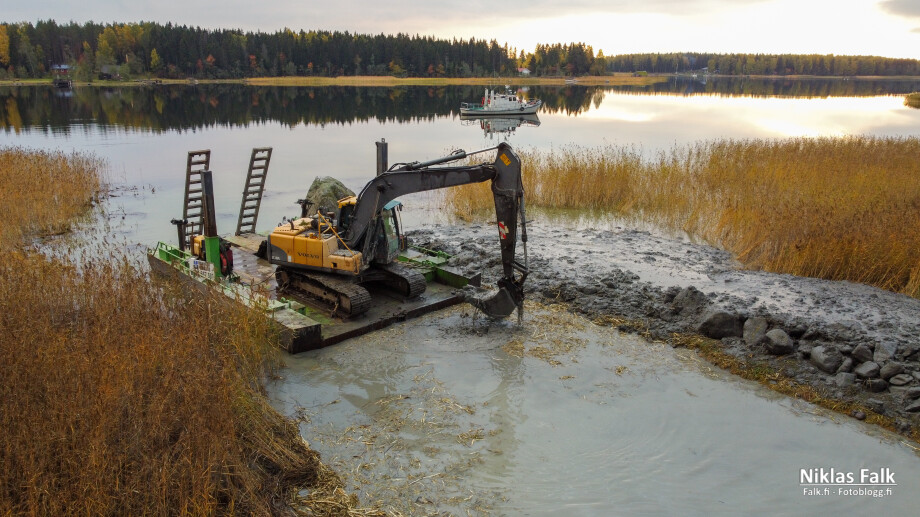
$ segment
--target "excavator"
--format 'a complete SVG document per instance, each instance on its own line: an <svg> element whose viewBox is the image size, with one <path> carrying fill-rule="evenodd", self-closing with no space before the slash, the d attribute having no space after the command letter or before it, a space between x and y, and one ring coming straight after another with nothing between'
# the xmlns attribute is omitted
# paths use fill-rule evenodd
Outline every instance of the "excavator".
<svg viewBox="0 0 920 517"><path fill-rule="evenodd" d="M497 282L498 290L485 296L468 295L466 300L492 318L505 318L517 309L520 319L523 309L523 284L529 272L526 251L527 234L520 159L506 142L495 147L468 153L461 150L430 161L395 164L372 180L356 195L340 199L334 211L317 211L283 223L270 233L264 243L264 257L276 267L276 281L281 291L308 297L332 309L333 314L343 318L358 318L370 308L371 298L368 288L381 287L408 300L423 294L426 287L425 276L396 260L408 241L401 232L398 210L402 207L395 198L407 194L489 181L494 198L503 272L502 278ZM472 165L439 166L495 150L495 161ZM516 259L519 226L523 253L523 263Z"/></svg>

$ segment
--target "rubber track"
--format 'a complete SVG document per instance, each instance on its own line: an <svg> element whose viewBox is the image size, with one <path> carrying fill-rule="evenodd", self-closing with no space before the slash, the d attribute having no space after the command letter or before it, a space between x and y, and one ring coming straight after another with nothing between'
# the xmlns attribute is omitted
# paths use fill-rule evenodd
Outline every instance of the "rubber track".
<svg viewBox="0 0 920 517"><path fill-rule="evenodd" d="M408 285L408 292L400 292L401 295L409 299L417 297L425 291L428 283L423 275L413 268L400 264L392 263L385 266L378 266L379 269L394 277L404 280ZM397 282L388 282L394 287Z"/></svg>
<svg viewBox="0 0 920 517"><path fill-rule="evenodd" d="M330 275L316 274L286 270L284 272L291 278L290 282L282 288L282 282L280 278L281 271L277 271L279 289L297 294L319 302L336 315L347 317L351 317L362 314L371 307L371 297L368 291L361 286L348 280L334 277ZM350 301L351 309L347 313L341 303L334 304L311 289L334 292L338 299L346 298Z"/></svg>

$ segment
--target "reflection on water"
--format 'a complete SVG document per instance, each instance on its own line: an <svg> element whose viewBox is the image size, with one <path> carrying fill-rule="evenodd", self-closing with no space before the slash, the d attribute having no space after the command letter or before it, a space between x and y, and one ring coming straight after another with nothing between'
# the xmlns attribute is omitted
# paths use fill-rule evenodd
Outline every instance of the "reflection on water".
<svg viewBox="0 0 920 517"><path fill-rule="evenodd" d="M104 129L115 127L156 132L224 126L247 127L253 124L277 122L290 128L301 124L322 126L333 124L345 125L373 120L380 122L415 123L459 115L459 104L481 96L480 86L356 87L257 87L234 84L210 84L113 88L80 87L64 91L48 86L24 86L0 87L0 128L18 133L22 131L69 132L76 126L93 125ZM708 80L679 77L647 86L536 86L519 89L519 93L526 98L538 98L544 101L541 114L578 115L599 108L610 94L637 93L664 93L736 96L812 98L890 95L920 91L920 81L864 80L781 80L721 78Z"/></svg>
<svg viewBox="0 0 920 517"><path fill-rule="evenodd" d="M291 127L302 124L323 126L329 124L350 124L367 121L413 123L459 114L460 103L476 96L480 88L471 86L427 87L255 87L232 84L211 85L108 88L85 87L72 89L70 97L61 97L51 87L2 87L0 93L0 127L10 130L71 131L73 125L93 124L104 128L113 126L156 132L223 126L245 127L253 124L275 122ZM551 113L575 113L585 110L603 98L603 91L595 88L532 88L532 95L539 95L544 101L543 111Z"/></svg>
<svg viewBox="0 0 920 517"><path fill-rule="evenodd" d="M481 117L467 117L461 116L461 123L468 126L478 126L483 132L483 134L491 139L497 136L507 138L521 126L540 127L540 121L537 114L529 114L513 117L503 116Z"/></svg>
<svg viewBox="0 0 920 517"><path fill-rule="evenodd" d="M882 95L903 95L920 90L920 81L914 78L904 79L874 79L780 78L721 77L701 75L671 77L667 81L644 86L612 86L613 90L640 93L676 93L686 95L707 95L730 96L813 98L838 97L860 97Z"/></svg>
<svg viewBox="0 0 920 517"><path fill-rule="evenodd" d="M909 482L920 475L916 454L892 435L779 395L711 368L692 353L614 333L567 313L529 306L522 327L512 322L489 323L475 316L473 309L456 308L320 351L285 357L284 378L271 386L271 396L285 413L300 417L304 437L338 470L366 504L376 503L403 514L486 513L505 515L814 515L913 512L920 498ZM800 485L800 468L822 468L844 471L890 467L899 483L891 497L805 496Z"/></svg>

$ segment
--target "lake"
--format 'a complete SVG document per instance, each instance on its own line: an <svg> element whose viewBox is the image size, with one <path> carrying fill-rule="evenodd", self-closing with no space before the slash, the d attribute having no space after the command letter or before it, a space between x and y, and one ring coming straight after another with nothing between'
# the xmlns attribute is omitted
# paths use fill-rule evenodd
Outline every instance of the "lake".
<svg viewBox="0 0 920 517"><path fill-rule="evenodd" d="M259 225L267 227L298 211L294 200L302 198L315 175L333 175L357 190L375 174L376 140L388 141L390 163L431 159L461 148L471 152L506 140L515 147L545 149L566 146L635 146L650 155L696 141L723 138L778 138L853 135L903 136L918 135L920 111L903 106L903 93L920 90L920 81L804 81L698 80L683 78L650 87L530 87L523 95L544 100L537 125L530 121L494 121L460 120L459 102L480 100L483 88L471 86L376 88L335 87L254 87L238 85L215 85L55 89L48 87L0 87L0 144L93 153L108 159L114 184L136 189L121 197L112 209L127 214L124 237L149 245L174 238L168 219L181 216L186 152L211 148L220 230L233 230L251 148L269 146L275 148Z"/></svg>
<svg viewBox="0 0 920 517"><path fill-rule="evenodd" d="M703 364L694 354L648 343L539 306L528 311L524 324L490 324L460 307L322 350L283 358L287 366L268 388L275 407L298 419L305 437L367 503L406 513L568 515L649 514L656 515L886 513L912 514L920 502L911 480L920 478L916 450L889 433L781 396ZM647 88L533 87L521 93L546 102L537 120L462 120L458 113L459 103L482 97L481 87L288 88L215 85L100 88L0 87L0 145L88 152L107 159L116 193L105 208L112 233L137 250L176 237L168 219L181 216L186 152L211 148L220 232L232 232L251 148L274 147L259 227L265 229L300 210L296 203L317 175L333 175L356 191L375 174L376 140L388 141L390 163L429 160L459 148L471 151L506 141L518 148L548 149L569 146L633 146L648 156L702 140L856 135L919 136L920 111L903 106L903 93L920 90L918 81L786 81L679 78ZM808 495L802 469L860 470L890 468L898 483L891 495ZM555 359L515 352L513 342L535 350L566 344ZM439 207L406 207L419 224Z"/></svg>

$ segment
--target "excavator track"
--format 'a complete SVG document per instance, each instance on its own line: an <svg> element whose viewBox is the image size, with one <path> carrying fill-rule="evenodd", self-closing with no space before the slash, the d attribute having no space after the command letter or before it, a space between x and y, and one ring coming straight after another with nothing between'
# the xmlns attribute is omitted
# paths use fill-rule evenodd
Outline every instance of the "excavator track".
<svg viewBox="0 0 920 517"><path fill-rule="evenodd" d="M410 299L417 297L425 291L427 286L427 282L423 274L419 273L416 269L399 263L393 263L383 266L376 266L377 269L384 274L382 282L389 288L405 298Z"/></svg>
<svg viewBox="0 0 920 517"><path fill-rule="evenodd" d="M314 274L303 271L294 271L279 268L276 272L276 279L279 291L301 297L318 302L331 311L333 316L348 318L357 316L366 312L371 307L371 296L366 289L350 280L336 277L326 274Z"/></svg>

